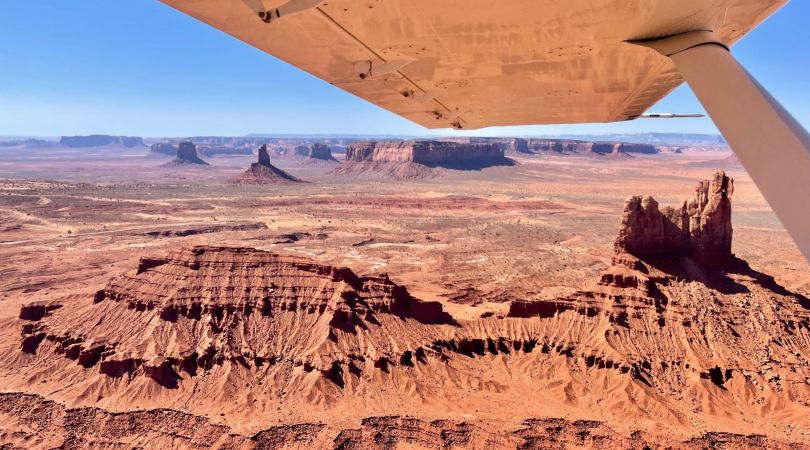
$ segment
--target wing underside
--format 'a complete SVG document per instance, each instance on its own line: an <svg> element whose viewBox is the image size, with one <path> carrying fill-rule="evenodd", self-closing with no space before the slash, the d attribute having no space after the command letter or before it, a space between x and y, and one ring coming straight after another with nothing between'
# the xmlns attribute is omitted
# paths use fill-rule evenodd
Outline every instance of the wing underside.
<svg viewBox="0 0 810 450"><path fill-rule="evenodd" d="M684 81L668 58L626 41L656 38L694 30L712 30L724 43L733 44L787 1L781 0L326 0L306 10L265 23L244 0L161 0L167 4L357 96L426 127L474 129L489 126L622 121L638 116ZM280 6L271 0L261 3L269 9Z"/></svg>

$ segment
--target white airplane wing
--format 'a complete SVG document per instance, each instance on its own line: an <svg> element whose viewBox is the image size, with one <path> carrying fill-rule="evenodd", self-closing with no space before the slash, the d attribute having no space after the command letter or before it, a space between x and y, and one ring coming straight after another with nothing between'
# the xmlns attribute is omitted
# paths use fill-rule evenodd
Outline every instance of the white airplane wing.
<svg viewBox="0 0 810 450"><path fill-rule="evenodd" d="M695 30L710 30L727 45L735 42L783 4L786 0L319 0L161 0L171 6L372 103L429 128L477 128L489 126L619 121L637 117L681 83L683 79L669 58L626 41L657 38Z"/></svg>

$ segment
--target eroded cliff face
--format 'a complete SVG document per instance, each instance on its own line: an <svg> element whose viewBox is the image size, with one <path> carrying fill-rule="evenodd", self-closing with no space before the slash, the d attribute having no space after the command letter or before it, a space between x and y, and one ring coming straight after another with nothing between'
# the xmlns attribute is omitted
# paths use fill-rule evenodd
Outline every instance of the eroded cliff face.
<svg viewBox="0 0 810 450"><path fill-rule="evenodd" d="M430 166L457 165L473 162L485 162L500 163L505 160L504 151L495 144L480 144L434 141L389 141L356 143L349 146L346 152L346 161L355 162L411 162Z"/></svg>
<svg viewBox="0 0 810 450"><path fill-rule="evenodd" d="M508 155L547 153L574 154L598 154L602 155L613 154L627 154L634 153L655 154L661 151L659 147L649 144L641 144L618 142L607 142L585 141L567 139L509 138L471 137L468 142L476 144L491 144L498 145Z"/></svg>
<svg viewBox="0 0 810 450"><path fill-rule="evenodd" d="M453 322L440 303L419 301L386 277L360 277L347 268L318 264L304 258L282 256L246 248L194 247L159 257L142 257L136 271L114 280L94 295L92 302L61 315L57 314L62 304L32 304L22 307L19 317L25 321L21 350L42 360L55 359L80 366L110 381L125 378L136 385L151 380L166 388L176 388L182 382L215 370L264 371L264 367L304 369L302 373L314 372L326 380L342 386L349 371L368 371L403 358L403 350L393 343L396 335L417 324L437 324ZM148 349L141 345L149 340Z"/></svg>
<svg viewBox="0 0 810 450"><path fill-rule="evenodd" d="M634 196L626 199L618 237L615 243L616 252L625 252L641 257L657 257L688 256L703 264L720 265L730 262L733 256L731 250L733 230L731 220L731 198L733 194L733 179L727 177L723 171L716 171L711 180L702 181L698 184L693 197L684 201L680 207L659 209L658 203L650 196Z"/></svg>

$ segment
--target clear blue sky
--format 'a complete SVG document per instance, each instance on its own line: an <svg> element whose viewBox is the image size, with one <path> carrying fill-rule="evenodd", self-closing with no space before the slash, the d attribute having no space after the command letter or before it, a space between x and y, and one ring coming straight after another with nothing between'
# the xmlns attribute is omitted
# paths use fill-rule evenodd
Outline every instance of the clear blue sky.
<svg viewBox="0 0 810 450"><path fill-rule="evenodd" d="M103 133L152 137L202 135L243 135L248 133L427 134L432 132L357 98L153 0L4 0L0 17L0 135L57 136L67 134ZM733 48L737 57L806 128L810 122L810 0L793 0ZM708 118L660 121L640 121L611 124L493 128L476 131L480 135L529 135L572 133L671 132L717 132ZM703 111L687 87L681 87L655 107L654 111L690 113ZM284 87L266 94L268 84Z"/></svg>

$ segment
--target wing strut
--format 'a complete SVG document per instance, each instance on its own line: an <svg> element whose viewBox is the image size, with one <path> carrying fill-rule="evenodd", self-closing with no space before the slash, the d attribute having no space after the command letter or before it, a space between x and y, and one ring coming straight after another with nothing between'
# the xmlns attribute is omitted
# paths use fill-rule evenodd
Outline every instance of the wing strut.
<svg viewBox="0 0 810 450"><path fill-rule="evenodd" d="M734 58L726 45L716 39L710 31L696 31L656 40L632 42L649 47L669 57L674 63L726 139L753 180L807 260L810 261L810 135Z"/></svg>

